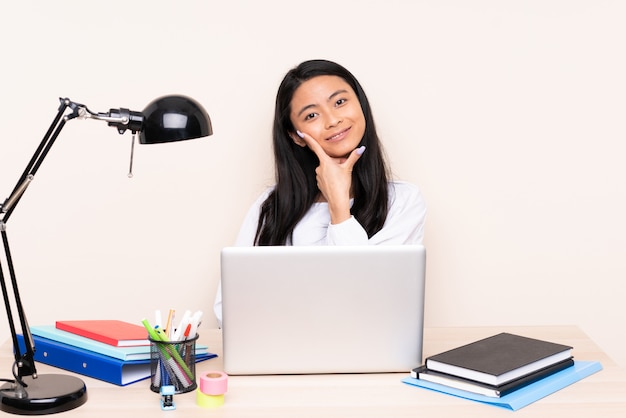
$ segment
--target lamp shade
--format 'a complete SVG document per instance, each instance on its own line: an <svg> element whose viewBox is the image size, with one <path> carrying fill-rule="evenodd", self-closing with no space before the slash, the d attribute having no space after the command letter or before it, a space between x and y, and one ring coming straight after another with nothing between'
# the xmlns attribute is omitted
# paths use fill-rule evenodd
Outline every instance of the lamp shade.
<svg viewBox="0 0 626 418"><path fill-rule="evenodd" d="M143 111L144 119L143 128L139 135L139 143L148 144L171 142L202 137L212 135L212 127L209 115L201 105L189 97L178 95L162 96L149 103Z"/></svg>

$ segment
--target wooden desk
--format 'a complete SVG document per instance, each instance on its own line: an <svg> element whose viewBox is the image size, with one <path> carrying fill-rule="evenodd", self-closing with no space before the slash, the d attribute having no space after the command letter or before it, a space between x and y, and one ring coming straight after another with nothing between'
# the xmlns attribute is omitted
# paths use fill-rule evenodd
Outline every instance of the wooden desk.
<svg viewBox="0 0 626 418"><path fill-rule="evenodd" d="M150 391L148 379L125 387L120 387L82 376L88 388L89 399L85 405L62 414L68 417L146 417L150 416L185 417L288 417L292 418L313 417L383 417L387 418L414 417L513 417L583 417L626 417L626 374L582 332L577 327L567 326L550 327L519 327L429 328L425 330L424 357L503 331L573 345L575 358L581 360L596 360L602 363L604 370L520 410L514 412L457 398L404 384L399 381L408 374L268 376L229 376L229 388L224 405L215 409L200 408L195 403L195 393L175 395L176 411L160 411L160 395ZM204 330L200 340L209 346L211 351L221 354L221 332L217 330ZM0 377L9 377L12 360L10 343L6 342L0 353ZM221 357L197 364L197 375L213 370L221 370L222 362ZM60 373L58 369L38 363L38 373Z"/></svg>

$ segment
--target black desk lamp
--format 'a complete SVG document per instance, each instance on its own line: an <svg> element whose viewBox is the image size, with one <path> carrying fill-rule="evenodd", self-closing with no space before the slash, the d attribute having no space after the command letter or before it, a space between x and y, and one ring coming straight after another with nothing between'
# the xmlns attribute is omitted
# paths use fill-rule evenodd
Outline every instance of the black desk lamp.
<svg viewBox="0 0 626 418"><path fill-rule="evenodd" d="M34 361L35 346L21 301L6 231L6 223L40 166L67 121L76 118L101 120L116 128L121 135L127 130L132 131L131 164L129 176L132 175L132 157L136 134L139 133L139 143L150 144L192 139L212 135L212 126L209 116L202 106L190 98L183 96L165 96L151 102L142 112L131 111L123 108L110 110L105 113L93 113L85 106L62 97L58 112L36 151L11 194L0 206L0 226L8 275L11 280L13 296L25 345L24 353L20 348L12 313L11 303L4 273L4 265L0 265L0 282L12 338L15 360L12 370L14 380L2 379L7 382L0 389L0 410L11 413L25 415L42 415L66 411L80 406L87 401L87 388L81 379L71 376L59 374L38 375Z"/></svg>

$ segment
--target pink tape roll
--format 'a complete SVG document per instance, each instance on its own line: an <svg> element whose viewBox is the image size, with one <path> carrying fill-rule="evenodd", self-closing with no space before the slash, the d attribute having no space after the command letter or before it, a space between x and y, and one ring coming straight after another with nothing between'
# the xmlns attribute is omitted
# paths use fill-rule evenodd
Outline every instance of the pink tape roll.
<svg viewBox="0 0 626 418"><path fill-rule="evenodd" d="M228 376L226 373L218 371L210 371L200 376L200 391L207 395L222 395L227 392L228 382Z"/></svg>

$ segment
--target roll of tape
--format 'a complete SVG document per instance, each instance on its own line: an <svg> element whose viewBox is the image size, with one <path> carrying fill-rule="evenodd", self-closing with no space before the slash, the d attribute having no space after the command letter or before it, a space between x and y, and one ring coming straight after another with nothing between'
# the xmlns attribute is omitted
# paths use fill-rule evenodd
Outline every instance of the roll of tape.
<svg viewBox="0 0 626 418"><path fill-rule="evenodd" d="M224 404L224 395L208 395L201 392L199 388L196 391L196 402L198 406L205 408L215 408L220 406Z"/></svg>
<svg viewBox="0 0 626 418"><path fill-rule="evenodd" d="M222 395L227 392L228 380L228 376L226 373L218 371L210 371L200 376L200 390L203 394L210 395Z"/></svg>

